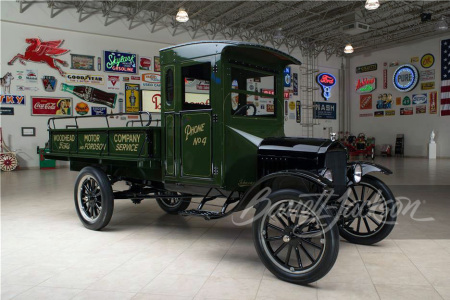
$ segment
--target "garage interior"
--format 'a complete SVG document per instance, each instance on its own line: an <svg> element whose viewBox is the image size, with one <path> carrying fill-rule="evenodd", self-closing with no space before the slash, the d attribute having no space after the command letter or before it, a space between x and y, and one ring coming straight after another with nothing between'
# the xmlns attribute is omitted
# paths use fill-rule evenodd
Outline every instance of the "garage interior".
<svg viewBox="0 0 450 300"><path fill-rule="evenodd" d="M1 1L1 77L11 73L13 80L2 82L1 122L3 153L13 153L19 165L14 171L1 171L1 299L291 299L295 297L313 299L450 299L450 226L448 222L450 182L450 107L445 75L450 66L450 47L447 60L446 40L450 42L450 2L444 1ZM308 285L297 285L277 279L262 263L254 247L251 223L239 224L240 213L216 220L166 214L151 198L136 204L129 200L116 200L111 223L101 231L87 230L79 220L74 208L74 186L78 173L70 171L68 162L45 160L36 150L48 141L47 120L54 115L39 114L33 99L67 97L71 94L61 90L62 84L82 85L77 76L91 75L99 77L83 84L118 95L117 107L98 106L108 113L123 113L126 109L126 84L139 84L139 89L156 93L161 85L153 80L161 71L158 61L160 49L179 44L203 40L231 40L255 43L280 50L301 61L302 66L290 65L290 81L284 88L284 130L286 136L330 139L330 133L336 133L338 140L350 144L349 137L360 138L364 134L366 146L372 141L376 163L392 170L393 174L371 173L388 185L397 199L398 217L394 229L385 240L370 246L351 244L341 237L337 261L330 272L321 279ZM18 54L24 54L29 44L26 40L35 38L44 41L62 41L59 46L68 51L57 57L69 63L60 66L65 75L46 64L29 61L7 64ZM142 63L134 74L105 72L105 51L133 53L150 61L149 65ZM402 91L396 85L394 73L408 64L421 75L410 90ZM327 99L315 78L320 73L332 74L336 81ZM77 104L86 102L72 95L70 116L94 115L94 111ZM154 120L162 119L154 103L141 93L141 109L150 109ZM377 84L369 91L358 91L358 82L375 80ZM92 69L73 66L77 58L91 59ZM351 161L366 160L372 162L369 152L349 157ZM43 77L56 79L53 91L46 89ZM188 13L188 22L176 21L180 11ZM319 103L332 104L332 111L321 111ZM190 208L195 208L202 198L193 198ZM368 2L378 2L379 7L366 9ZM119 77L117 86L111 84L110 77ZM212 209L219 204L214 201L205 204ZM123 183L116 183L113 190L123 188ZM8 95L13 95L13 103L5 101ZM299 77L295 88L293 74ZM19 103L18 96L24 96L24 103Z"/></svg>

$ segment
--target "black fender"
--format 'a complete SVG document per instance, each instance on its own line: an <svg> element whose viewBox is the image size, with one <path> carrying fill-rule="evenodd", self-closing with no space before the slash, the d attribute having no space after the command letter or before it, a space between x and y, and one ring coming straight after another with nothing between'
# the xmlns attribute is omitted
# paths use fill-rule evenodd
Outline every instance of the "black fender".
<svg viewBox="0 0 450 300"><path fill-rule="evenodd" d="M372 172L380 172L386 175L391 175L393 172L389 169L383 166L374 163L363 161L353 161L355 162L350 162L346 165L351 168L356 164L360 164L362 168L362 176Z"/></svg>
<svg viewBox="0 0 450 300"><path fill-rule="evenodd" d="M282 171L269 174L261 178L248 189L247 190L237 206L236 205L235 211L239 211L256 205L258 201L250 203L256 195L266 187L270 187L271 192L282 189L294 189L303 192L321 192L324 190L333 190L333 183L327 179L314 173L303 170L288 170L286 171ZM315 191L311 191L312 186L319 187Z"/></svg>

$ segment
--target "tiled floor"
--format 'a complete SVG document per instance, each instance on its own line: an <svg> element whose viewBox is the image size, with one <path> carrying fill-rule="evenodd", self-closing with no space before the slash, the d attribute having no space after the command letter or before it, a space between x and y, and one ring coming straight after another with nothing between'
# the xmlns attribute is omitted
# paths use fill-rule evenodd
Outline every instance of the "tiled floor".
<svg viewBox="0 0 450 300"><path fill-rule="evenodd" d="M2 235L1 254L1 299L255 299L450 299L450 160L429 161L425 159L380 159L376 161L392 168L396 173L391 176L381 176L391 187L396 195L423 201L413 216L417 218L434 217L435 221L420 222L411 219L411 209L401 217L390 238L375 246L358 246L342 241L338 260L331 272L320 281L309 286L298 286L280 281L267 271L257 257L251 238L250 226L236 227L230 218L209 222L199 218L166 215L150 199L137 206L126 200L117 200L113 218L106 230L96 232L85 229L78 220L73 205L73 184L77 174L66 169L49 171L25 170L1 174L1 230Z"/></svg>

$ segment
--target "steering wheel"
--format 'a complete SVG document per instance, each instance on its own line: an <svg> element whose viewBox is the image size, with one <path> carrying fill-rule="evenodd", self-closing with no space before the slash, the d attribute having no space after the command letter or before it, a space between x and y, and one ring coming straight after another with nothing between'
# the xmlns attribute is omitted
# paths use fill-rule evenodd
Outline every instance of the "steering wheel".
<svg viewBox="0 0 450 300"><path fill-rule="evenodd" d="M234 112L233 115L244 115L244 114L251 106L254 110L252 115L255 116L257 110L255 105L253 104L245 104Z"/></svg>

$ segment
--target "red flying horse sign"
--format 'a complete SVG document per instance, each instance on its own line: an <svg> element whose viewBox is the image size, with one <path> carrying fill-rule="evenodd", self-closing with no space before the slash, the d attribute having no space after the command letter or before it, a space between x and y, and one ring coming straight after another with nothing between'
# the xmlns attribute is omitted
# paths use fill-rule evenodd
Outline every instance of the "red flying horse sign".
<svg viewBox="0 0 450 300"><path fill-rule="evenodd" d="M68 66L67 62L56 58L54 56L62 55L66 53L71 50L60 48L60 47L64 40L59 40L43 42L40 38L31 38L24 40L31 45L27 47L24 54L18 54L7 64L12 65L18 59L24 66L26 61L28 61L48 64L52 68L58 70L62 77L66 73L55 63L58 63L64 66Z"/></svg>

